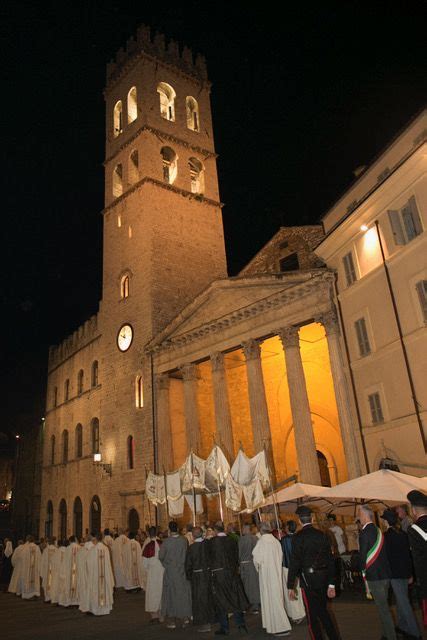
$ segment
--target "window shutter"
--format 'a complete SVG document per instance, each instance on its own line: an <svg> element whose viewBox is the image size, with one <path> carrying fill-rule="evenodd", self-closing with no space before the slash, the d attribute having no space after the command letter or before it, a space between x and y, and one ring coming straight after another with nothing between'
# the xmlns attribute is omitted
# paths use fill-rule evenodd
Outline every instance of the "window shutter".
<svg viewBox="0 0 427 640"><path fill-rule="evenodd" d="M421 308L423 316L424 322L427 322L427 280L423 280L416 283L416 288Z"/></svg>
<svg viewBox="0 0 427 640"><path fill-rule="evenodd" d="M409 205L411 210L414 227L416 231L416 234L419 235L423 232L421 221L416 203L415 197L411 196L409 200Z"/></svg>
<svg viewBox="0 0 427 640"><path fill-rule="evenodd" d="M389 210L388 213L389 218L394 238L395 245L405 245L405 237L403 231L399 214L399 212L395 210Z"/></svg>

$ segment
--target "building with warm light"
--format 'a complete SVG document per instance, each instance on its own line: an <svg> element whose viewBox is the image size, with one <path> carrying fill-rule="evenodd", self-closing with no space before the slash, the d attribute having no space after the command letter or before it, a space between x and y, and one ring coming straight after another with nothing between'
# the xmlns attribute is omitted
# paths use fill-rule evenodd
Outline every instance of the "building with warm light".
<svg viewBox="0 0 427 640"><path fill-rule="evenodd" d="M317 255L331 268L337 272L337 298L341 314L360 431L370 469L375 470L381 462L396 465L400 470L417 475L425 475L427 467L426 454L427 426L427 233L427 111L424 111L392 142L362 174L354 184L323 217L325 236L316 250Z"/></svg>
<svg viewBox="0 0 427 640"><path fill-rule="evenodd" d="M107 69L105 191L103 265L103 293L99 313L49 353L40 531L62 537L73 532L80 537L86 529L144 525L149 518L144 489L146 469L168 472L178 467L191 450L204 457L216 440L230 460L241 445L249 455L266 448L276 484L293 477L315 484L334 484L365 472L364 447L368 435L363 423L360 428L346 363L346 352L335 303L335 269L341 270L341 245L330 231L340 218L338 212L325 219L326 239L320 226L282 228L237 277L228 278L209 99L210 87L203 59L171 41L166 48L164 38L142 26ZM380 270L369 236L373 219L367 215L368 234L356 238L367 246L360 263L363 269ZM368 397L378 388L374 364L368 387ZM356 322L369 303L355 307ZM339 296L346 317L353 309ZM349 230L347 254L355 241ZM377 424L370 432L374 447ZM364 287L364 278L351 287ZM426 238L410 240L415 245Z"/></svg>

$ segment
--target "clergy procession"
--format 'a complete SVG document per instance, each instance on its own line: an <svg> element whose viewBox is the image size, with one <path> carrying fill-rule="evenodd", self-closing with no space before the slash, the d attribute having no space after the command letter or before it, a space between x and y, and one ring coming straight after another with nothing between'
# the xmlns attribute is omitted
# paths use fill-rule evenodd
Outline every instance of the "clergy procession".
<svg viewBox="0 0 427 640"><path fill-rule="evenodd" d="M169 522L167 533L151 525L147 530L94 533L79 541L73 535L67 540L56 541L54 537L36 544L32 536L20 541L14 550L10 540L4 540L2 548L1 581L7 591L26 600L40 599L52 606L73 607L88 615L103 616L112 612L115 590L121 589L130 594L144 591L145 609L152 625L164 624L168 630L194 628L197 632L228 636L231 626L241 635L249 635L248 618L260 614L261 624L266 633L278 637L291 636L292 627L306 628L308 638L336 640L346 637L338 628L330 603L347 583L359 580L367 597L375 604L383 632L382 639L421 638L422 634L408 590L409 585L417 585L422 621L427 627L427 495L414 489L406 495L412 511L402 504L381 514L382 527L377 526L374 512L368 504L358 505L356 523L358 534L355 547L344 529L337 524L335 514L329 513L326 528L320 526L311 507L300 503L293 515L284 525L278 520L272 522L258 518L257 524L224 525L222 521L180 529L176 521ZM389 590L393 593L396 609L396 622L389 607ZM345 560L350 549L354 568L349 572Z"/></svg>

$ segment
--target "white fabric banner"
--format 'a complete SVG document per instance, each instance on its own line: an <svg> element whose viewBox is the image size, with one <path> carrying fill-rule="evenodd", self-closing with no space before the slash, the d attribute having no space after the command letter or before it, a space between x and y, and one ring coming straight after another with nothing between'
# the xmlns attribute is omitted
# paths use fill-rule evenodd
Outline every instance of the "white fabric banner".
<svg viewBox="0 0 427 640"><path fill-rule="evenodd" d="M182 492L185 493L192 490L194 485L195 490L205 490L205 467L206 461L192 453L181 468L181 474Z"/></svg>
<svg viewBox="0 0 427 640"><path fill-rule="evenodd" d="M231 470L234 481L241 485L246 486L252 483L258 478L261 482L263 487L265 488L269 486L269 475L264 451L262 451L252 458L248 458L244 452L240 449Z"/></svg>
<svg viewBox="0 0 427 640"><path fill-rule="evenodd" d="M227 476L229 475L230 471L230 466L224 454L220 448L216 444L206 461L206 474L211 475L216 483L218 481L220 485L223 485Z"/></svg>
<svg viewBox="0 0 427 640"><path fill-rule="evenodd" d="M227 507L233 511L240 511L242 498L242 488L239 484L235 482L231 474L227 476L225 483L225 502Z"/></svg>
<svg viewBox="0 0 427 640"><path fill-rule="evenodd" d="M200 514L204 512L203 505L202 497L199 493L195 496L196 498L196 514ZM194 512L194 500L193 495L188 495L188 493L185 497L185 498L192 512Z"/></svg>
<svg viewBox="0 0 427 640"><path fill-rule="evenodd" d="M165 504L165 492L164 477L155 474L150 471L147 476L145 488L147 497L149 500L155 504Z"/></svg>
<svg viewBox="0 0 427 640"><path fill-rule="evenodd" d="M243 493L245 498L246 506L248 511L252 511L256 509L261 506L264 502L264 495L261 481L258 477L256 480L249 485L243 487Z"/></svg>
<svg viewBox="0 0 427 640"><path fill-rule="evenodd" d="M181 485L180 470L174 472L166 474L166 494L169 501L173 501L177 500L182 496Z"/></svg>
<svg viewBox="0 0 427 640"><path fill-rule="evenodd" d="M182 516L184 511L184 497L182 496L176 500L168 500L168 505L169 517L172 518L177 518Z"/></svg>

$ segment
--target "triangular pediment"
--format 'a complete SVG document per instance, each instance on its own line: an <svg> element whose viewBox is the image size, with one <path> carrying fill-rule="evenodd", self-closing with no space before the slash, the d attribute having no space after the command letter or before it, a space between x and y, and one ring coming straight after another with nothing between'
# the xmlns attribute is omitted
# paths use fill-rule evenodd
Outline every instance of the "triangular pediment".
<svg viewBox="0 0 427 640"><path fill-rule="evenodd" d="M249 308L258 302L275 294L300 285L306 282L309 274L301 272L292 274L287 274L238 277L215 281L180 312L148 346L153 346L199 328L215 320L219 320L232 314Z"/></svg>

